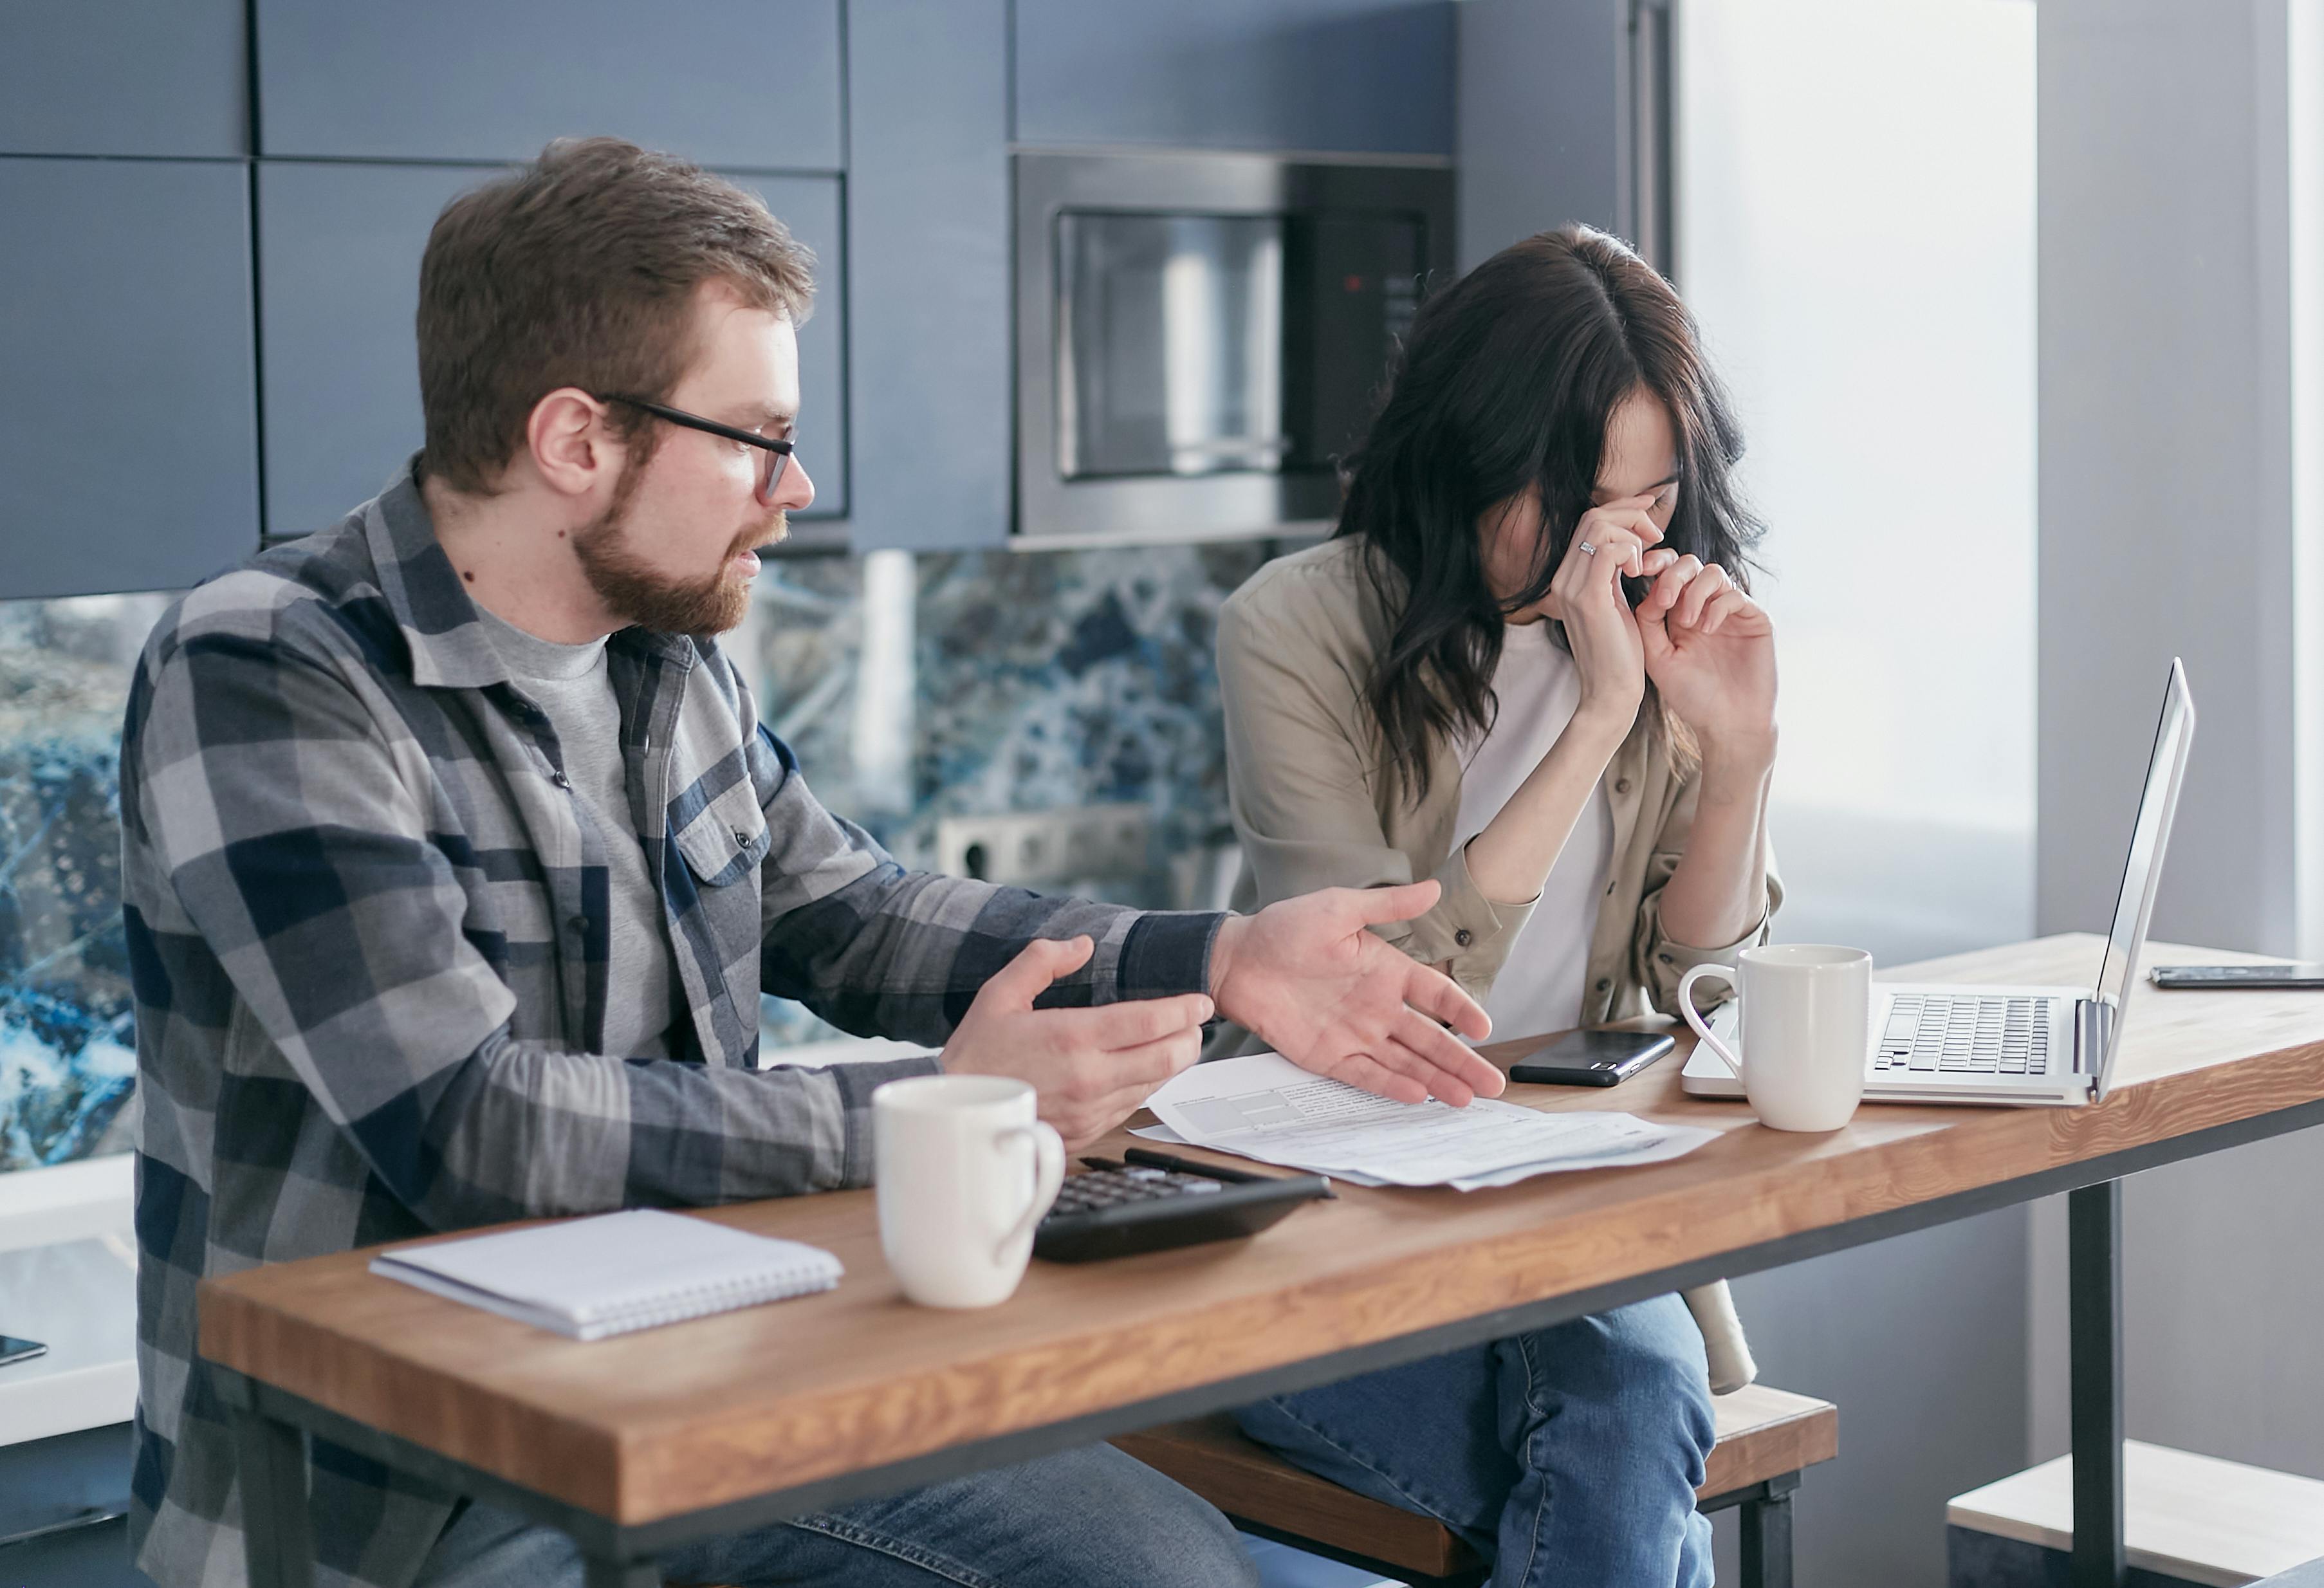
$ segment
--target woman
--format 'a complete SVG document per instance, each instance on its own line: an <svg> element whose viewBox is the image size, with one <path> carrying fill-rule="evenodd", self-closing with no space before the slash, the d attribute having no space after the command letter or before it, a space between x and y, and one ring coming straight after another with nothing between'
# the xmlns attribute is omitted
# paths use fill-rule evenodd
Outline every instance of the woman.
<svg viewBox="0 0 2324 1588"><path fill-rule="evenodd" d="M1259 902L1323 887L1440 880L1440 903L1388 933L1407 952L1448 971L1487 1007L1498 1036L1525 1036L1673 1009L1683 973L1762 940L1782 894L1768 863L1764 815L1775 747L1773 628L1746 591L1744 555L1758 532L1729 484L1741 440L1685 310L1664 280L1611 236L1575 226L1519 242L1424 304L1382 407L1353 460L1336 536L1259 570L1222 608L1218 642L1233 816ZM1304 1465L1375 1497L1440 1518L1495 1559L1493 1583L1709 1584L1710 1530L1692 1504L1712 1436L1703 1338L1678 1297L1667 1297L1243 1409L1245 1430ZM1715 1335L1732 1324L1721 1295L1697 1299Z"/></svg>

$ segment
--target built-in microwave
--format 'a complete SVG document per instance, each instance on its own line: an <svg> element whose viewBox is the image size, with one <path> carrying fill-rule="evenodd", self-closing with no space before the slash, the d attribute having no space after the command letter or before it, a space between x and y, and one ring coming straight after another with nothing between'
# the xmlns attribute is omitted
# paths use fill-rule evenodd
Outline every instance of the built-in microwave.
<svg viewBox="0 0 2324 1588"><path fill-rule="evenodd" d="M1428 284L1449 278L1453 251L1453 171L1443 160L1288 158L1215 152L1021 152L1015 156L1017 532L1031 540L1155 540L1319 531L1338 512L1337 459L1360 440L1393 352Z"/></svg>

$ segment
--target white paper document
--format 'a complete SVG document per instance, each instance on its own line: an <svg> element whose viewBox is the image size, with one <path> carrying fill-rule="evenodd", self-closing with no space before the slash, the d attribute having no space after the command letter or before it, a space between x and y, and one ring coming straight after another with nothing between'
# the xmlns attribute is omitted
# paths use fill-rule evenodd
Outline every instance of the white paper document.
<svg viewBox="0 0 2324 1588"><path fill-rule="evenodd" d="M1185 1142L1366 1184L1408 1186L1452 1185L1462 1190L1509 1184L1541 1173L1660 1162L1681 1156L1713 1138L1711 1130L1653 1124L1630 1114L1591 1111L1544 1113L1483 1097L1459 1110L1434 1101L1405 1105L1306 1072L1275 1054L1262 1054L1194 1066L1159 1089L1147 1103L1171 1133Z"/></svg>

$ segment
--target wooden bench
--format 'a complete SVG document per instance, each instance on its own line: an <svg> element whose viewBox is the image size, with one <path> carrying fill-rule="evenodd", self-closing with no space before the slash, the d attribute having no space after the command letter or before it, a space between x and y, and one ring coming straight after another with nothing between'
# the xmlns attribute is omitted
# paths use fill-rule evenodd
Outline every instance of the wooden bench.
<svg viewBox="0 0 2324 1588"><path fill-rule="evenodd" d="M2324 1556L2324 1482L2129 1439L2124 1445L2126 1551L2132 1581L2217 1588L2270 1582ZM1953 1588L1999 1588L2058 1580L2073 1550L2072 1459L2067 1455L1998 1480L1954 1499L1947 1508L1948 1579ZM2324 1568L2310 1576L2324 1584Z"/></svg>
<svg viewBox="0 0 2324 1588"><path fill-rule="evenodd" d="M1460 1537L1433 1519L1370 1500L1299 1469L1241 1434L1230 1415L1223 1413L1119 1436L1111 1443L1212 1502L1240 1529L1425 1588L1464 1588L1485 1582L1489 1568ZM1742 1571L1745 1588L1788 1588L1791 1582L1791 1498L1803 1469L1837 1454L1837 1409L1829 1402L1757 1385L1716 1399L1717 1440L1697 1501L1703 1512L1740 1507L1743 1528Z"/></svg>

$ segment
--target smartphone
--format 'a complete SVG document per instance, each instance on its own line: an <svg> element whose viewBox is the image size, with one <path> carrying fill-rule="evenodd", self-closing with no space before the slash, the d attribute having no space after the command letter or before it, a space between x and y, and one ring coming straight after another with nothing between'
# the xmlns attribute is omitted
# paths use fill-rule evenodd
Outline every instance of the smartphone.
<svg viewBox="0 0 2324 1588"><path fill-rule="evenodd" d="M1613 1086L1672 1051L1674 1039L1667 1033L1579 1029L1559 1037L1510 1066L1509 1079L1521 1083L1600 1086Z"/></svg>
<svg viewBox="0 0 2324 1588"><path fill-rule="evenodd" d="M2157 966L2150 971L2150 981L2160 989L2273 989L2324 990L2324 964L2273 964Z"/></svg>
<svg viewBox="0 0 2324 1588"><path fill-rule="evenodd" d="M45 1354L49 1348L45 1343L27 1339L0 1334L0 1367Z"/></svg>

